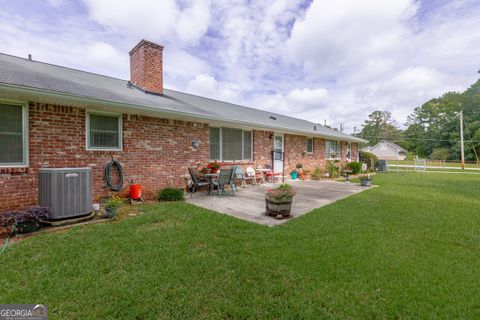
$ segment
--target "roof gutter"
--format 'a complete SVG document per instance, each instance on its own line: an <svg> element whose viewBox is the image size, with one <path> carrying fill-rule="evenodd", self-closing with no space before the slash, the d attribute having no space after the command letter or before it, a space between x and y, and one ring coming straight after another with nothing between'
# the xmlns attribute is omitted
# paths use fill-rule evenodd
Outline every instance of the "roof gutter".
<svg viewBox="0 0 480 320"><path fill-rule="evenodd" d="M140 105L110 100L97 99L89 97L77 95L61 92L4 83L0 83L0 89L2 88L26 94L34 94L49 98L49 97L62 98L82 103L93 103L108 104L113 106L126 107L135 110L146 111L175 116L179 116L190 117L194 119L200 119L208 121L215 121L224 122L236 125L243 125L257 128L296 134L300 133L307 136L313 136L337 140L350 142L367 143L368 141L358 138L352 136L340 137L333 135L321 134L306 130L301 130L278 126L274 126L238 120L239 119L217 117L196 113L180 111L175 111L160 109L157 107Z"/></svg>

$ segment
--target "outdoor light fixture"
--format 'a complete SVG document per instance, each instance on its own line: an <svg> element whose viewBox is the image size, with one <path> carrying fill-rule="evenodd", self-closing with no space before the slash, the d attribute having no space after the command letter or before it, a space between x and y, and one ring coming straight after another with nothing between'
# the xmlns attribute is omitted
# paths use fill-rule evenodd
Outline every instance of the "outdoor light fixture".
<svg viewBox="0 0 480 320"><path fill-rule="evenodd" d="M196 140L193 140L192 142L192 146L194 149L198 149L200 145L200 142Z"/></svg>

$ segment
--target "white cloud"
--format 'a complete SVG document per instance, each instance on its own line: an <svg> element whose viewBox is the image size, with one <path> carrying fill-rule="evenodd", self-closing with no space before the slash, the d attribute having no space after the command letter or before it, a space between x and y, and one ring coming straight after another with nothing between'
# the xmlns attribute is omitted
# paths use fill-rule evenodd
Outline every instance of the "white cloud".
<svg viewBox="0 0 480 320"><path fill-rule="evenodd" d="M199 74L193 79L188 83L187 92L219 100L233 102L240 100L238 87L234 84L230 83L220 83L213 77L207 74Z"/></svg>
<svg viewBox="0 0 480 320"><path fill-rule="evenodd" d="M480 29L478 25L480 6L476 0L462 0L435 2L411 0L336 0L315 0L308 6L301 0L250 1L246 0L161 0L140 0L132 2L82 0L86 7L80 7L77 2L50 0L48 10L27 12L16 2L7 2L0 13L0 41L3 52L26 57L30 52L34 59L127 79L129 75L128 51L142 38L164 44L164 67L166 87L300 117L320 123L324 121L337 127L343 122L349 130L354 126L359 127L368 114L376 109L392 111L401 124L413 109L428 100L450 90L463 90L476 80L480 53Z"/></svg>
<svg viewBox="0 0 480 320"><path fill-rule="evenodd" d="M56 7L58 7L63 4L64 0L48 0L48 2L51 6Z"/></svg>
<svg viewBox="0 0 480 320"><path fill-rule="evenodd" d="M430 99L451 90L463 90L475 80L474 67L475 56L479 55L480 29L476 28L480 9L473 1L458 1L438 6L420 12L427 3L411 0L386 1L378 0L357 1L353 0L342 0L336 1L316 0L311 5L303 19L298 19L293 27L291 36L287 43L287 51L292 62L301 67L305 75L304 80L321 84L327 81L330 94L328 111L335 110L337 121L345 122L349 128L359 124L368 114L376 109L392 111L401 124L405 121L406 117L413 109ZM323 116L328 117L330 112L319 114L312 110L303 115L308 117Z"/></svg>
<svg viewBox="0 0 480 320"><path fill-rule="evenodd" d="M92 19L117 34L122 34L137 42L141 38L146 38L164 43L171 42L179 44L194 44L204 35L207 30L209 22L209 0L183 1L181 6L175 0L145 0L125 1L105 0L101 1L93 0L84 0Z"/></svg>
<svg viewBox="0 0 480 320"><path fill-rule="evenodd" d="M384 1L374 0L354 1L356 0L321 1L317 0L313 2L306 14L305 18L297 21L293 28L291 37L288 42L288 51L292 60L303 66L305 72L317 77L319 73L336 76L339 72L348 72L374 57L382 56L396 50L400 50L402 36L408 31L404 24L405 20L413 16L417 5L411 0Z"/></svg>
<svg viewBox="0 0 480 320"><path fill-rule="evenodd" d="M96 71L102 74L106 74L114 72L116 74L121 74L125 69L125 65L129 64L128 56L121 52L111 45L107 43L103 42L96 42L87 46L84 57L86 64L91 65L97 66Z"/></svg>
<svg viewBox="0 0 480 320"><path fill-rule="evenodd" d="M323 88L312 89L306 88L301 89L294 89L284 95L283 94L263 95L258 96L252 101L254 105L265 110L282 113L287 115L296 116L307 111L324 109L327 104L329 96L327 89Z"/></svg>

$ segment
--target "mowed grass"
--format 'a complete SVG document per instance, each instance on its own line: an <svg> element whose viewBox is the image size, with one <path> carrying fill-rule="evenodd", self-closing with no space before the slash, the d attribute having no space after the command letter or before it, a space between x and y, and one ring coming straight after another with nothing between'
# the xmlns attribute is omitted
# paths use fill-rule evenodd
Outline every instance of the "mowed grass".
<svg viewBox="0 0 480 320"><path fill-rule="evenodd" d="M476 176L445 174L390 173L375 176L374 182L380 186L317 210L283 225L271 228L250 223L182 203L147 205L141 207L142 215L121 222L73 228L67 232L43 234L12 245L0 259L0 303L48 303L51 319L352 319L480 319L480 179Z"/></svg>

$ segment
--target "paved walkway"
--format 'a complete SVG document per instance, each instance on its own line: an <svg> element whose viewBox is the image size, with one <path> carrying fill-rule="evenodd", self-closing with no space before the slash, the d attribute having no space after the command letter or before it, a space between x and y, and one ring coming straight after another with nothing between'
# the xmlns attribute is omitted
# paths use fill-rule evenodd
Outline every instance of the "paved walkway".
<svg viewBox="0 0 480 320"><path fill-rule="evenodd" d="M278 220L265 215L265 192L276 185L270 183L256 186L247 185L246 188L239 188L239 192L235 192L235 196L227 195L220 197L214 195L208 196L203 192L195 193L192 198L187 198L187 202L208 209L236 217L245 220L266 225L277 225L303 215L313 210L347 197L353 194L361 192L370 189L354 183L350 183L327 181L313 181L313 180L289 182L297 192L293 202L292 211L292 218L283 220Z"/></svg>

